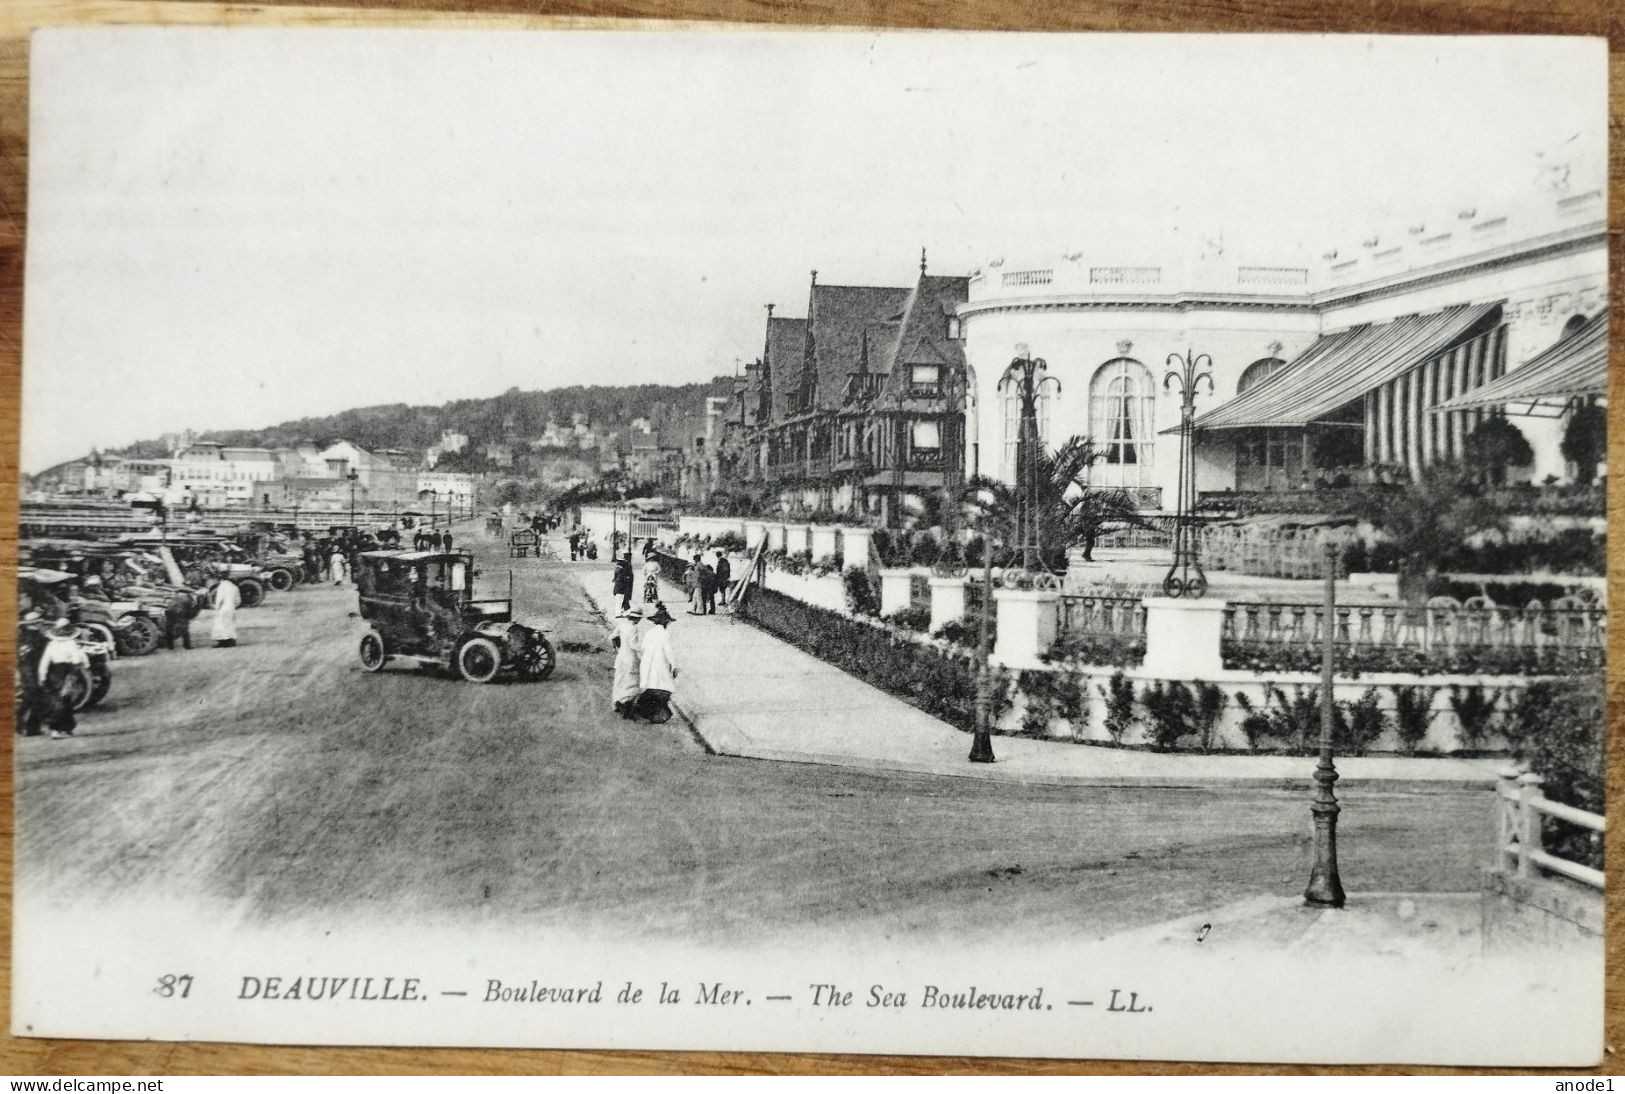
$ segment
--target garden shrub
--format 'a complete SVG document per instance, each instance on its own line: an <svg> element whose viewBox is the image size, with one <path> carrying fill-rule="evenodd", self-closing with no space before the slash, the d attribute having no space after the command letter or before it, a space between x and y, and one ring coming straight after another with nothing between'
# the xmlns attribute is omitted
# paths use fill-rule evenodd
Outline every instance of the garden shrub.
<svg viewBox="0 0 1625 1094"><path fill-rule="evenodd" d="M1424 685L1394 687L1395 713L1395 729L1403 750L1408 754L1414 753L1426 736L1432 720L1432 703L1438 688Z"/></svg>
<svg viewBox="0 0 1625 1094"><path fill-rule="evenodd" d="M1381 706L1381 698L1377 689L1373 687L1366 689L1358 699L1344 704L1345 714L1340 727L1346 731L1337 742L1338 752L1359 756L1364 755L1367 749L1380 738L1387 726L1387 718Z"/></svg>
<svg viewBox="0 0 1625 1094"><path fill-rule="evenodd" d="M1245 713L1239 726L1250 748L1255 751L1259 750L1261 743L1271 735L1272 723L1263 711L1255 707L1254 703L1244 691L1236 691L1235 696L1238 707Z"/></svg>
<svg viewBox="0 0 1625 1094"><path fill-rule="evenodd" d="M977 667L974 659L894 635L884 628L810 605L764 588L752 596L747 617L752 624L842 670L966 731L973 728ZM1007 713L1012 703L1009 674L999 668L992 677L992 717L995 723Z"/></svg>
<svg viewBox="0 0 1625 1094"><path fill-rule="evenodd" d="M848 610L855 616L878 616L880 605L879 595L874 582L865 568L855 566L847 569L843 576L844 591Z"/></svg>
<svg viewBox="0 0 1625 1094"><path fill-rule="evenodd" d="M840 558L835 554L831 553L820 557L810 563L810 572L816 576L826 576L840 571L841 567Z"/></svg>
<svg viewBox="0 0 1625 1094"><path fill-rule="evenodd" d="M1159 681L1141 692L1140 703L1149 719L1148 733L1153 747L1159 751L1170 751L1175 749L1179 740L1197 730L1196 700L1190 688L1178 681Z"/></svg>
<svg viewBox="0 0 1625 1094"><path fill-rule="evenodd" d="M977 650L979 643L979 619L973 615L967 614L957 619L946 622L931 637L946 641L972 651ZM992 636L990 628L990 640Z"/></svg>
<svg viewBox="0 0 1625 1094"><path fill-rule="evenodd" d="M885 621L901 628L921 633L925 632L929 626L931 614L929 608L921 605L911 605L895 612L885 617Z"/></svg>
<svg viewBox="0 0 1625 1094"><path fill-rule="evenodd" d="M1146 641L1143 636L1125 635L1078 634L1061 634L1039 658L1047 663L1069 663L1099 667L1125 668L1138 666L1143 662L1146 651Z"/></svg>
<svg viewBox="0 0 1625 1094"><path fill-rule="evenodd" d="M1111 739L1120 744L1136 725L1134 685L1125 677L1124 672L1118 671L1110 676L1105 686L1099 689L1106 702L1104 725Z"/></svg>
<svg viewBox="0 0 1625 1094"><path fill-rule="evenodd" d="M1078 673L1066 671L1025 670L1017 677L1017 686L1026 698L1021 731L1031 736L1048 736L1051 723L1056 720L1064 720L1070 723L1073 737L1083 736L1084 693Z"/></svg>
<svg viewBox="0 0 1625 1094"><path fill-rule="evenodd" d="M747 549L748 545L743 535L739 533L729 531L719 534L712 542L712 548L728 551L743 551Z"/></svg>
<svg viewBox="0 0 1625 1094"><path fill-rule="evenodd" d="M915 538L909 553L910 562L915 565L922 566L930 566L936 563L941 553L941 546L935 538L929 535L922 535Z"/></svg>
<svg viewBox="0 0 1625 1094"><path fill-rule="evenodd" d="M1193 683L1196 703L1196 731L1199 736L1200 745L1204 750L1213 748L1216 729L1227 705L1228 697L1222 688L1217 685L1198 680Z"/></svg>
<svg viewBox="0 0 1625 1094"><path fill-rule="evenodd" d="M1528 689L1513 710L1513 716L1529 720L1513 733L1522 740L1517 756L1544 779L1541 791L1553 800L1598 814L1605 814L1605 711L1604 680L1598 675ZM1545 823L1545 847L1550 853L1600 870L1604 868L1604 842L1602 834L1548 816Z"/></svg>
<svg viewBox="0 0 1625 1094"><path fill-rule="evenodd" d="M1474 684L1466 686L1450 685L1448 701L1458 720L1461 746L1472 749L1479 748L1494 716L1497 704L1497 695L1483 686Z"/></svg>

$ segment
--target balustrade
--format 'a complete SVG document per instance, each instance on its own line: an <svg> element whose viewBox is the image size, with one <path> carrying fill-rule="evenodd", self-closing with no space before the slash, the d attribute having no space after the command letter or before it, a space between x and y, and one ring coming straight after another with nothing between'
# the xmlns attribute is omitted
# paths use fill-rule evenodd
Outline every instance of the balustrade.
<svg viewBox="0 0 1625 1094"><path fill-rule="evenodd" d="M1451 598L1435 597L1424 606L1395 603L1338 605L1333 623L1333 637L1345 665L1360 670L1509 673L1577 670L1601 666L1606 644L1606 611L1600 606L1568 597L1548 607L1535 600L1522 609L1499 606L1478 597L1464 605ZM1275 667L1312 669L1324 639L1326 624L1323 606L1307 603L1231 602L1225 609L1221 634L1226 663L1276 659Z"/></svg>

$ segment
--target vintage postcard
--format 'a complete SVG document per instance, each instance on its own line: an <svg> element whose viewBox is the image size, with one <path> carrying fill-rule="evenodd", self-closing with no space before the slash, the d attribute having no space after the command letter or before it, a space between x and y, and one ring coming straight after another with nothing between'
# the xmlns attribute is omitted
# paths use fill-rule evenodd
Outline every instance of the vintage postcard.
<svg viewBox="0 0 1625 1094"><path fill-rule="evenodd" d="M1591 1065L1602 1057L1607 310L1605 48L1601 40L614 30L518 32L119 29L42 31L33 37L21 455L13 1032L19 1035L295 1043L781 1050L1400 1064Z"/></svg>

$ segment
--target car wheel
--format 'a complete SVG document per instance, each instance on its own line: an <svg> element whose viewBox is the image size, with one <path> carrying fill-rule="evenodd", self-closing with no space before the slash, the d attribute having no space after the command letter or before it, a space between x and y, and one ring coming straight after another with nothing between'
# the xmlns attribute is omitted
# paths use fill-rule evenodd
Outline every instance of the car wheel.
<svg viewBox="0 0 1625 1094"><path fill-rule="evenodd" d="M246 608L256 607L265 600L265 587L255 578L244 578L238 583L241 605Z"/></svg>
<svg viewBox="0 0 1625 1094"><path fill-rule="evenodd" d="M87 698L83 706L76 709L88 709L95 706L106 696L110 689L112 681L112 672L104 666L100 667L94 666L90 669L92 681Z"/></svg>
<svg viewBox="0 0 1625 1094"><path fill-rule="evenodd" d="M470 683L487 683L495 679L501 668L501 652L495 642L482 636L468 638L459 648L456 657L456 667L462 678Z"/></svg>
<svg viewBox="0 0 1625 1094"><path fill-rule="evenodd" d="M553 647L543 636L537 634L535 643L523 652L516 663L521 678L532 681L543 681L552 674L556 666L556 656Z"/></svg>
<svg viewBox="0 0 1625 1094"><path fill-rule="evenodd" d="M86 623L82 624L83 629L97 642L105 644L116 652L119 648L116 633L105 624L99 623Z"/></svg>
<svg viewBox="0 0 1625 1094"><path fill-rule="evenodd" d="M67 692L67 696L72 708L76 712L84 710L91 705L91 697L95 692L95 683L91 668L82 666L74 676Z"/></svg>
<svg viewBox="0 0 1625 1094"><path fill-rule="evenodd" d="M292 573L286 569L278 568L270 571L268 577L271 588L280 592L286 591L292 588L295 583Z"/></svg>
<svg viewBox="0 0 1625 1094"><path fill-rule="evenodd" d="M359 649L360 660L364 670L371 673L381 672L388 659L387 651L382 637L375 632L369 632L361 638Z"/></svg>
<svg viewBox="0 0 1625 1094"><path fill-rule="evenodd" d="M120 647L120 652L127 656L139 657L150 654L157 649L162 638L162 630L156 622L145 616L131 616L127 625L123 630L124 641Z"/></svg>

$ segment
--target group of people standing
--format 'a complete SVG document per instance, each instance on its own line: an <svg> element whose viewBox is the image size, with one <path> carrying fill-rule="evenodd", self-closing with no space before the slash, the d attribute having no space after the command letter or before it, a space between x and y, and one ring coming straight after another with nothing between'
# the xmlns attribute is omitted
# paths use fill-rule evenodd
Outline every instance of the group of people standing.
<svg viewBox="0 0 1625 1094"><path fill-rule="evenodd" d="M437 529L432 530L419 527L413 535L413 549L419 551L449 551L453 549L454 541L453 535L449 529L444 532Z"/></svg>
<svg viewBox="0 0 1625 1094"><path fill-rule="evenodd" d="M690 606L689 615L707 615L716 614L716 597L721 593L725 604L732 579L731 566L725 551L718 549L715 553L715 566L707 561L703 553L695 553L683 580L689 593Z"/></svg>
<svg viewBox="0 0 1625 1094"><path fill-rule="evenodd" d="M669 629L674 620L663 603L655 600L647 615L647 627L643 626L646 616L643 605L628 605L618 613L611 641L616 652L612 693L613 708L624 720L643 718L655 724L667 723L671 716L670 702L679 673Z"/></svg>

